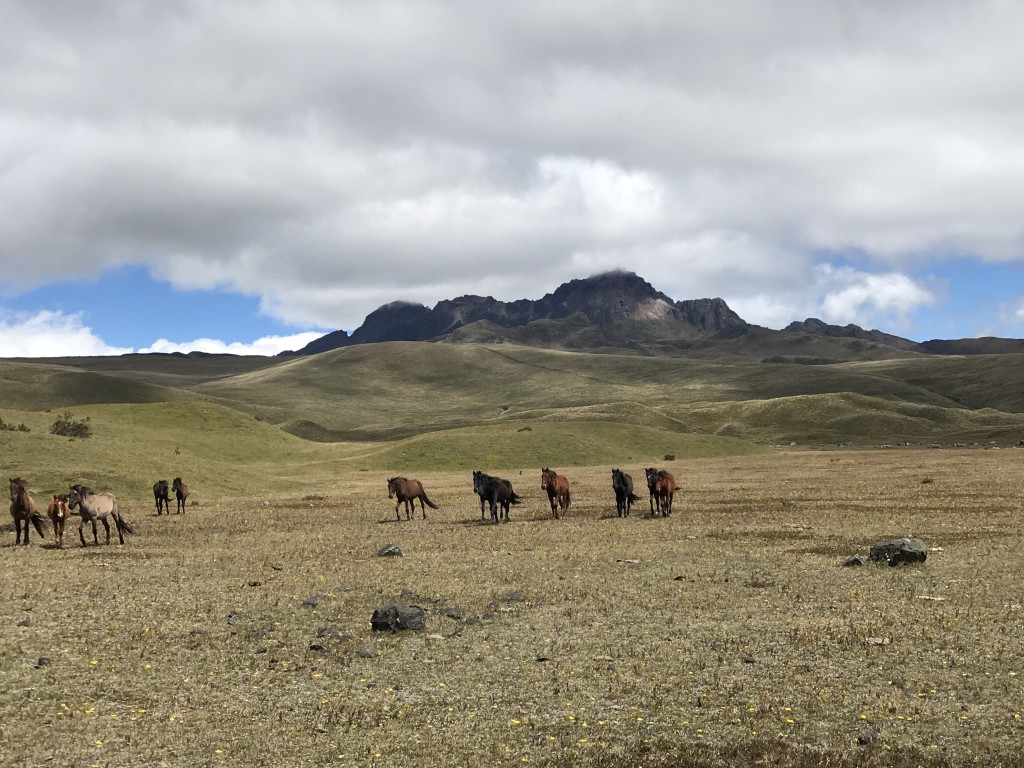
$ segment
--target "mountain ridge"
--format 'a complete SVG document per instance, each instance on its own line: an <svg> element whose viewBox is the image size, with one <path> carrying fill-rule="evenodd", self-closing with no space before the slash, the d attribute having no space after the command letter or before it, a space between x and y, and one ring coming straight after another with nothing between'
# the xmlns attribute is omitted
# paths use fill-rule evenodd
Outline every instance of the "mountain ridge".
<svg viewBox="0 0 1024 768"><path fill-rule="evenodd" d="M351 332L335 330L286 355L310 355L355 345L394 341L424 341L458 343L509 343L576 350L630 350L639 354L669 354L721 359L740 358L774 362L822 364L913 355L967 355L1024 352L1024 340L985 338L918 342L875 329L867 330L854 324L833 325L816 318L795 321L778 331L744 321L721 297L675 300L632 271L616 270L568 281L537 300L521 299L506 303L489 296L465 295L437 302L433 307L401 300L385 304L368 314L360 327Z"/></svg>

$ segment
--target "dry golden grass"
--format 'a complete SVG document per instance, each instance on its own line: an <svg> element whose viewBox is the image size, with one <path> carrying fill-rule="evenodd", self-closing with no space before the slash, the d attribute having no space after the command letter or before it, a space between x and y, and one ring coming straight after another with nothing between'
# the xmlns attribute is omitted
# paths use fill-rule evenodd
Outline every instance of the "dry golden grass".
<svg viewBox="0 0 1024 768"><path fill-rule="evenodd" d="M557 468L573 482L574 502L567 520L551 520L535 469L479 468L509 477L526 500L506 526L482 525L468 472L419 474L431 498L442 507L424 520L395 522L384 473L347 472L317 485L330 488L325 498L282 497L205 500L184 516L154 517L151 498L140 497L124 505L138 533L124 546L79 547L74 525L68 549L14 548L11 526L4 527L0 605L0 748L7 766L411 765L700 766L745 764L914 766L1009 764L1024 738L1022 679L1021 453L1015 450L772 453L674 464L681 490L671 519L648 519L646 498L628 520L615 519L609 468ZM842 568L840 562L880 538L912 534L938 550L921 566ZM423 633L379 634L368 629L373 609L402 599L426 608L429 619ZM406 550L402 559L374 556L388 542ZM641 479L641 465L623 468Z"/></svg>

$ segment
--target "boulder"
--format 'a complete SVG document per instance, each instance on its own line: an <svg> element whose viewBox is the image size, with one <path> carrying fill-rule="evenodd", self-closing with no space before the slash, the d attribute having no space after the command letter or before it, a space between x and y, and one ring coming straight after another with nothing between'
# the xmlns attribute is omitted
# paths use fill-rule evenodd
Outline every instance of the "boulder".
<svg viewBox="0 0 1024 768"><path fill-rule="evenodd" d="M927 557L927 549L920 540L912 538L902 538L877 542L871 547L869 555L870 559L878 562L885 561L891 566L907 563L924 562Z"/></svg>
<svg viewBox="0 0 1024 768"><path fill-rule="evenodd" d="M412 606L401 604L393 604L378 609L373 612L371 619L371 628L376 631L425 630L425 612L418 606Z"/></svg>

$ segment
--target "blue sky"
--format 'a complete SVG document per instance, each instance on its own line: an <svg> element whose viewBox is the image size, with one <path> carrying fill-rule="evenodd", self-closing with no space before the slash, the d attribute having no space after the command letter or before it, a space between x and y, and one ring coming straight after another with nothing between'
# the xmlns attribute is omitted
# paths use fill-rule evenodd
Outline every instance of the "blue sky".
<svg viewBox="0 0 1024 768"><path fill-rule="evenodd" d="M1023 5L943 2L868 3L734 0L704 7L661 0L494 4L400 0L386 5L312 0L293 3L181 0L172 4L13 3L0 34L0 356L204 350L264 354L297 348L329 329L355 329L372 309L392 300L435 302L465 294L536 299L568 280L614 269L632 270L675 299L722 297L747 321L776 328L811 316L919 339L1024 335L1024 84Z"/></svg>

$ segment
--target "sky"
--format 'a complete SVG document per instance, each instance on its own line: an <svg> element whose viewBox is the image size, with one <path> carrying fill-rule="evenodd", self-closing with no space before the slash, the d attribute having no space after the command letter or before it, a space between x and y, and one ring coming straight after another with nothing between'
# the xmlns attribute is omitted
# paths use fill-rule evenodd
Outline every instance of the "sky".
<svg viewBox="0 0 1024 768"><path fill-rule="evenodd" d="M718 2L576 0L482 3L477 0L281 0L0 1L0 357L192 351L276 354L336 329L355 330L376 307L398 299L428 304L468 294L537 299L569 280L615 269L633 271L676 300L721 296L746 321L777 329L810 316L917 339L1024 335L1024 3L938 0L726 0Z"/></svg>

